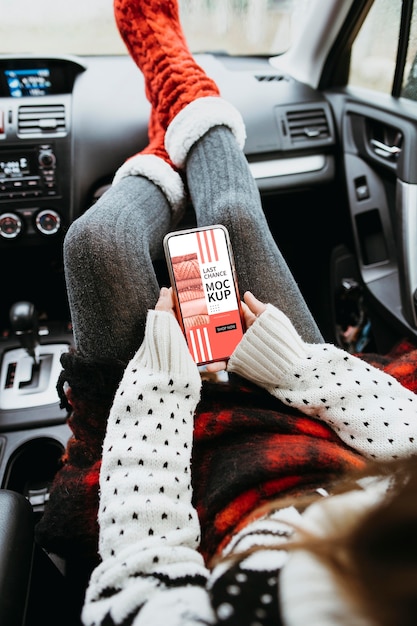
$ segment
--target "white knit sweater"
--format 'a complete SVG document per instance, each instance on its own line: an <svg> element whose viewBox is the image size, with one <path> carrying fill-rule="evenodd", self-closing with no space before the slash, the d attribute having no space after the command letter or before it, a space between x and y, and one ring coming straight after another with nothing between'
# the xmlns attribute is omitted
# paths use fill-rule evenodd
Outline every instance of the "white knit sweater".
<svg viewBox="0 0 417 626"><path fill-rule="evenodd" d="M199 522L191 501L190 466L194 412L200 394L201 379L173 315L169 313L149 311L145 341L126 369L109 416L100 475L99 548L102 563L93 572L87 592L83 618L85 624L101 624L106 617L118 625L147 605L139 614L139 624L156 624L152 615L152 607L171 624L193 624L203 615L211 611L204 588L207 578L207 571L198 550L200 535ZM182 587L182 593L171 600L168 589Z"/></svg>
<svg viewBox="0 0 417 626"><path fill-rule="evenodd" d="M261 386L284 403L326 423L336 431L342 440L368 458L386 460L417 453L417 397L392 377L361 360L330 344L308 344L304 343L286 316L271 305L267 305L267 309L258 321L248 329L244 339L231 357L228 368Z"/></svg>
<svg viewBox="0 0 417 626"><path fill-rule="evenodd" d="M200 377L175 318L170 313L149 311L144 343L128 366L111 409L104 445L100 478L99 547L102 563L94 570L87 591L82 618L85 626L97 626L104 623L120 625L131 617L134 625L180 626L221 623L233 610L233 601L215 609L211 605L209 590L223 575L227 566L222 565L209 573L198 551L200 528L192 502L190 467L194 413L200 394ZM303 342L285 315L269 304L267 309L248 330L229 362L228 369L260 385L285 403L329 424L348 445L369 457L383 459L417 453L417 398L391 377L330 344L309 345ZM288 526L280 522L300 520L297 512L291 508L263 519L244 529L246 547L257 542L259 536L269 537L259 558L243 564L250 571L263 568L273 572L286 562L285 552L267 551L267 543L287 540ZM237 581L230 592L235 601L239 590ZM260 603L269 601L270 595L264 593Z"/></svg>

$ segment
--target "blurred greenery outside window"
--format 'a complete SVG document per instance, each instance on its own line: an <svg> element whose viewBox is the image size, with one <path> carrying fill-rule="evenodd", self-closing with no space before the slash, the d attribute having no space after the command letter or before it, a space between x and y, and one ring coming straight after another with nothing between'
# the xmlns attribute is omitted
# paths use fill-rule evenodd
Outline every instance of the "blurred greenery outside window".
<svg viewBox="0 0 417 626"><path fill-rule="evenodd" d="M392 93L397 57L397 48L399 39L402 5L402 0L375 0L357 36L352 48L349 85L366 88L388 94ZM417 101L417 0L414 0L407 54L404 69L401 93L402 97Z"/></svg>

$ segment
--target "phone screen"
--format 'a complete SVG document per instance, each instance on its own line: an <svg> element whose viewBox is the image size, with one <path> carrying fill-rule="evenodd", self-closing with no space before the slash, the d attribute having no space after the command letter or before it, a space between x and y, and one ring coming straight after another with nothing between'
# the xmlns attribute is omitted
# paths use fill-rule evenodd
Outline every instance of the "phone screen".
<svg viewBox="0 0 417 626"><path fill-rule="evenodd" d="M198 365L228 359L241 339L244 331L242 312L236 278L233 257L227 230L222 224L208 227L191 229L169 233L164 237L164 248L172 285L176 299L177 311L192 357Z"/></svg>

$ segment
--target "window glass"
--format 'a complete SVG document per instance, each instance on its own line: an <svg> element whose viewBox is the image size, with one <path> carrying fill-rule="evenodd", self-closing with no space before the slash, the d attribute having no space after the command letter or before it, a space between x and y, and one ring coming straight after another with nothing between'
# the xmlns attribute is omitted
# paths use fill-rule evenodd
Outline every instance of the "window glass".
<svg viewBox="0 0 417 626"><path fill-rule="evenodd" d="M392 88L396 61L401 15L402 0L375 0L353 44L349 80L350 85L379 91L390 95Z"/></svg>
<svg viewBox="0 0 417 626"><path fill-rule="evenodd" d="M113 12L113 0L0 0L1 27L0 53L69 54L88 55L103 54L126 54L126 49L115 26ZM218 51L232 54L277 55L287 50L296 31L307 12L306 8L311 0L179 0L182 23L192 52Z"/></svg>
<svg viewBox="0 0 417 626"><path fill-rule="evenodd" d="M310 0L179 0L180 4L182 21L190 47L194 52L203 51L226 51L232 54L275 55L285 52L289 48L293 36L307 12L307 6Z"/></svg>
<svg viewBox="0 0 417 626"><path fill-rule="evenodd" d="M401 96L417 101L417 0L414 0L413 15L411 25L408 50L404 74L403 86Z"/></svg>

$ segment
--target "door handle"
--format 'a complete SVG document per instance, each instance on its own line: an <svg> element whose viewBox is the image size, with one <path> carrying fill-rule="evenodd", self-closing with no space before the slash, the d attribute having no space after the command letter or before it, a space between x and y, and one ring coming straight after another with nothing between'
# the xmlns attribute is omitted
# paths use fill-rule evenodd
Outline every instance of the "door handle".
<svg viewBox="0 0 417 626"><path fill-rule="evenodd" d="M371 139L370 142L373 148L375 153L382 157L386 159L391 159L397 157L401 152L401 148L395 145L391 146L379 141L375 139Z"/></svg>

